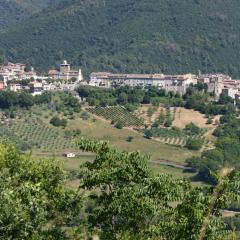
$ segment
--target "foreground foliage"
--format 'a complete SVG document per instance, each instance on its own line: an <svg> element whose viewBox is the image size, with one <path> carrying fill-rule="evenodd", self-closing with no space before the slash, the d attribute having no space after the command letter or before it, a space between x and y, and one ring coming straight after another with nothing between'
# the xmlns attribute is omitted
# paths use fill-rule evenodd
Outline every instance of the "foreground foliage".
<svg viewBox="0 0 240 240"><path fill-rule="evenodd" d="M39 160L35 159L30 155L23 155L12 145L0 142L0 232L1 239L27 240L32 239L61 239L65 239L66 234L62 231L62 227L67 225L72 222L79 213L82 201L79 192L65 188L65 183L66 177L61 165L52 159L47 160L45 159Z"/></svg>
<svg viewBox="0 0 240 240"><path fill-rule="evenodd" d="M81 150L88 151L96 153L96 159L91 163L89 162L84 165L84 178L81 187L91 192L88 198L95 202L93 209L89 214L89 227L90 231L97 231L101 239L187 239L227 239L232 234L227 231L221 215L220 210L225 208L231 200L239 201L240 191L240 173L231 169L225 168L216 176L217 186L197 187L193 187L185 180L175 180L167 175L154 176L149 169L147 165L147 157L137 152L132 153L124 152L119 152L110 146L105 142L94 142L83 138L78 144Z"/></svg>
<svg viewBox="0 0 240 240"><path fill-rule="evenodd" d="M119 152L107 143L88 140L83 138L78 143L79 148L84 151L94 152L96 156L95 161L85 163L81 169L79 190L66 188L66 176L60 164L52 159L35 159L29 154L22 155L13 145L5 142L0 143L0 233L1 239L32 240L40 239L63 240L89 239L96 234L100 239L141 240L148 239L156 240L160 239L169 240L219 240L236 239L233 226L231 229L229 222L226 226L220 211L226 208L230 202L240 202L240 173L232 168L223 167L219 173L215 173L216 186L193 187L187 180L181 179L177 180L168 175L162 174L156 176L149 170L147 162L148 158L138 152ZM85 199L80 195L85 195Z"/></svg>

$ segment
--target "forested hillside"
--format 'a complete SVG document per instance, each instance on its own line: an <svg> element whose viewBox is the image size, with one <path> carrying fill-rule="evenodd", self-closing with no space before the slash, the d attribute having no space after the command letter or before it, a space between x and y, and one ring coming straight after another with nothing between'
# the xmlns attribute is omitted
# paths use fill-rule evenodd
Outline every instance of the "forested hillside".
<svg viewBox="0 0 240 240"><path fill-rule="evenodd" d="M2 35L0 39L0 49L5 51L5 55L12 60L30 62L40 70L45 70L49 67L57 65L64 57L76 65L81 65L86 75L91 71L138 72L163 72L167 73L196 72L200 70L204 72L224 72L240 78L240 63L239 59L240 45L240 24L240 4L238 0L219 1L197 0L117 0L73 0L69 1L63 1L58 5L36 15L24 23Z"/></svg>
<svg viewBox="0 0 240 240"><path fill-rule="evenodd" d="M15 24L20 22L24 19L28 18L29 17L33 14L43 9L49 5L56 2L55 0L54 1L48 0L7 0L9 1L4 0L0 0L0 32L7 29Z"/></svg>

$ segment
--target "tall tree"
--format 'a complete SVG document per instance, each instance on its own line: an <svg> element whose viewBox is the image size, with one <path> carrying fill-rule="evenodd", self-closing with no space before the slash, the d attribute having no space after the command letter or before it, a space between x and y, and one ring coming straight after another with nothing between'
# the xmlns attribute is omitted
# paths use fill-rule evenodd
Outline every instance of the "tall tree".
<svg viewBox="0 0 240 240"><path fill-rule="evenodd" d="M39 160L34 158L30 155L22 155L13 145L6 143L0 143L0 232L1 239L29 240L30 239L67 239L67 236L62 227L68 225L80 213L81 199L79 192L66 188L65 183L65 175L61 165L53 159L43 159Z"/></svg>

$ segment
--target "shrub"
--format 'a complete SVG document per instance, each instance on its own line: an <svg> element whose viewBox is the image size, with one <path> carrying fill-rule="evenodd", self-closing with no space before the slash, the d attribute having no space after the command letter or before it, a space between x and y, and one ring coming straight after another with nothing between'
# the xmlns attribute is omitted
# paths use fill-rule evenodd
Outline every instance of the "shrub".
<svg viewBox="0 0 240 240"><path fill-rule="evenodd" d="M124 125L122 122L118 121L115 125L116 128L121 129L125 126Z"/></svg>
<svg viewBox="0 0 240 240"><path fill-rule="evenodd" d="M164 125L166 127L171 127L172 123L172 119L169 117L168 117L165 122Z"/></svg>
<svg viewBox="0 0 240 240"><path fill-rule="evenodd" d="M135 137L130 136L127 138L127 142L132 142L134 138Z"/></svg>
<svg viewBox="0 0 240 240"><path fill-rule="evenodd" d="M67 120L65 119L60 119L59 117L55 116L50 120L50 122L53 126L57 127L61 126L66 127L67 123Z"/></svg>
<svg viewBox="0 0 240 240"><path fill-rule="evenodd" d="M145 132L145 136L147 139L151 139L153 136L152 132L149 130Z"/></svg>
<svg viewBox="0 0 240 240"><path fill-rule="evenodd" d="M192 123L190 123L185 126L185 130L192 135L196 135L200 134L202 130L198 126L191 122Z"/></svg>
<svg viewBox="0 0 240 240"><path fill-rule="evenodd" d="M80 117L84 120L88 120L90 117L90 115L86 112L84 111L81 115Z"/></svg>
<svg viewBox="0 0 240 240"><path fill-rule="evenodd" d="M209 117L206 123L207 124L212 124L213 122L212 118Z"/></svg>
<svg viewBox="0 0 240 240"><path fill-rule="evenodd" d="M186 148L188 148L190 150L194 150L196 151L201 149L203 145L203 140L201 139L193 139L189 138L186 143Z"/></svg>

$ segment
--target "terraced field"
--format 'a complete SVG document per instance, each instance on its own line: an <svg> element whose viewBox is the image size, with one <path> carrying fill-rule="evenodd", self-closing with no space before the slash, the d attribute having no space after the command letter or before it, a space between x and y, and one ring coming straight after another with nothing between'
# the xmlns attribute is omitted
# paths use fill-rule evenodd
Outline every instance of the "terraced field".
<svg viewBox="0 0 240 240"><path fill-rule="evenodd" d="M204 145L210 147L212 144L212 142L204 138L204 132L200 134L190 135L187 134L184 130L178 129L158 128L153 128L155 129L151 130L153 138L158 141L164 143L168 144L181 146L185 146L188 139L201 139L204 141ZM145 133L149 130L142 129L138 130L143 133Z"/></svg>
<svg viewBox="0 0 240 240"><path fill-rule="evenodd" d="M185 146L188 138L195 139L200 138L204 140L204 146L205 144L206 148L210 148L213 144L212 142L205 139L203 138L205 137L199 136L196 136L192 137L181 137L183 138L179 137L159 137L153 138L156 140L163 143L174 145Z"/></svg>
<svg viewBox="0 0 240 240"><path fill-rule="evenodd" d="M16 120L3 123L1 123L0 128L0 135L1 135L15 142L20 145L25 144L29 146L43 150L69 149L74 148L74 143L70 141L65 139L63 133L64 132L49 126L42 122L39 118L35 117L30 117L32 118Z"/></svg>
<svg viewBox="0 0 240 240"><path fill-rule="evenodd" d="M104 118L111 121L116 122L122 122L125 127L131 127L129 126L135 127L139 127L144 126L144 121L128 111L123 107L119 106L115 106L111 107L103 107L87 108L86 110L90 112L91 113Z"/></svg>

